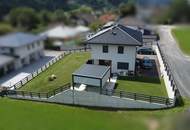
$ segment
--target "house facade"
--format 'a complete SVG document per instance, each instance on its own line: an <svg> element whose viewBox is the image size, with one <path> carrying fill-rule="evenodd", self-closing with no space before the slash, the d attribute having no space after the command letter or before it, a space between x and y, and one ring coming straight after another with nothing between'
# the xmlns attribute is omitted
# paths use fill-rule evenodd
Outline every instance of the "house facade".
<svg viewBox="0 0 190 130"><path fill-rule="evenodd" d="M29 64L39 59L43 56L44 56L44 44L43 46L44 37L37 36L30 34L22 33L18 32L20 33L13 33L3 36L0 37L0 58L1 56L4 60L5 61L1 63L0 70L1 74L3 73L7 73L8 71L17 69Z"/></svg>
<svg viewBox="0 0 190 130"><path fill-rule="evenodd" d="M142 38L142 32L133 28L124 26L119 24L115 24L103 29L95 34L88 37L87 42L91 48L91 58L92 60L88 62L92 64L102 65L106 65L111 66L111 72L113 73L122 74L133 73L135 72L136 54L136 50L137 46L142 46L143 41Z"/></svg>

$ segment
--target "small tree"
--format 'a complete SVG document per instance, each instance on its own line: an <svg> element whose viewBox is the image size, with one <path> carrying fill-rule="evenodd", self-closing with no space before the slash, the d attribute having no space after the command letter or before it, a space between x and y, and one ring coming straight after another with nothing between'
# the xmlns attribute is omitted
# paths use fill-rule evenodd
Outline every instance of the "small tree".
<svg viewBox="0 0 190 130"><path fill-rule="evenodd" d="M99 21L96 21L92 23L88 26L90 27L92 31L97 31L97 29L99 29L102 25L103 24Z"/></svg>
<svg viewBox="0 0 190 130"><path fill-rule="evenodd" d="M70 17L69 13L65 12L64 11L59 9L60 10L57 10L54 12L52 18L53 16L53 22L64 22L65 24L69 24L69 21Z"/></svg>
<svg viewBox="0 0 190 130"><path fill-rule="evenodd" d="M13 28L9 25L11 24L0 24L0 35L3 35L9 33L13 31Z"/></svg>
<svg viewBox="0 0 190 130"><path fill-rule="evenodd" d="M11 10L10 15L9 13L9 17L10 23L14 26L15 26L26 29L26 30L30 30L34 28L36 28L39 23L39 20L37 16L37 13L31 8L21 7L23 8L18 8Z"/></svg>
<svg viewBox="0 0 190 130"><path fill-rule="evenodd" d="M50 22L52 21L52 13L46 10L42 10L39 14L39 19L41 24L46 25Z"/></svg>
<svg viewBox="0 0 190 130"><path fill-rule="evenodd" d="M119 9L121 17L127 16L128 15L135 15L136 13L136 6L134 4L130 3L131 4L121 4L119 7Z"/></svg>

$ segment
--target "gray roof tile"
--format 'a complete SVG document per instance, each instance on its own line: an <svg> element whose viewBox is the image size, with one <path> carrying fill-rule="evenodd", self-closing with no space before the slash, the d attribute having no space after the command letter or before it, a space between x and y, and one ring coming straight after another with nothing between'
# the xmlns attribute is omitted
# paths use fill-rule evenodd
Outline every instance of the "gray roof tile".
<svg viewBox="0 0 190 130"><path fill-rule="evenodd" d="M4 36L1 36L0 39L0 47L19 47L25 45L30 44L37 41L45 39L45 37L43 36L38 36L31 34L19 32L15 32L17 33L11 33Z"/></svg>
<svg viewBox="0 0 190 130"><path fill-rule="evenodd" d="M128 27L118 24L117 24L102 30L91 36L86 42L89 44L117 44L122 45L137 46L141 46L142 44L142 32L136 29L130 28L132 27Z"/></svg>

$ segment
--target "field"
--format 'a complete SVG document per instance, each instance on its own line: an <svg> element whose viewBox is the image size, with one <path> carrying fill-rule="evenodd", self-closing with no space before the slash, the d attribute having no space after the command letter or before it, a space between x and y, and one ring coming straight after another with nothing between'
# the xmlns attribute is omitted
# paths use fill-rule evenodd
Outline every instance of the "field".
<svg viewBox="0 0 190 130"><path fill-rule="evenodd" d="M177 28L172 30L172 33L176 38L182 51L186 54L190 55L190 26L186 26L188 27L177 27Z"/></svg>
<svg viewBox="0 0 190 130"><path fill-rule="evenodd" d="M156 123L159 130L167 130L168 126L170 126L169 120L178 113L184 111L189 105L189 101L185 107L178 107L173 109L158 111L132 111L134 110L126 111L108 111L88 109L82 108L72 107L60 105L42 103L38 103L34 102L13 100L5 98L0 98L0 105L1 109L0 110L1 115L0 122L0 129L3 130L62 130L105 130L127 130L125 129L132 130L149 130L149 127L151 127L151 123Z"/></svg>
<svg viewBox="0 0 190 130"><path fill-rule="evenodd" d="M124 91L140 93L145 94L156 96L163 96L167 97L167 94L165 86L163 79L160 80L159 78L143 77L130 77L132 78L126 77L122 77L118 79L117 84L118 82L117 87L117 89L120 90L124 90Z"/></svg>
<svg viewBox="0 0 190 130"><path fill-rule="evenodd" d="M39 75L39 76L34 79L30 82L25 85L25 86L20 89L22 90L39 92L46 92L52 90L61 86L67 83L70 83L71 81L71 77L72 73L88 60L90 58L90 54L87 52L79 52L81 53L77 53L71 54L67 56L63 59L56 63L47 70ZM48 78L53 74L57 76L57 79L53 81L49 81Z"/></svg>

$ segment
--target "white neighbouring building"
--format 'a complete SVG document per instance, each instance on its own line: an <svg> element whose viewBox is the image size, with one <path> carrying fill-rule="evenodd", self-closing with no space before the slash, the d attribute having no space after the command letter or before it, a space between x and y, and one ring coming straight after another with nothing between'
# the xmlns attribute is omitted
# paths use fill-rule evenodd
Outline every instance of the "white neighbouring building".
<svg viewBox="0 0 190 130"><path fill-rule="evenodd" d="M136 50L137 46L142 46L143 42L142 33L140 30L127 26L124 26L119 24L115 24L101 30L95 34L88 37L86 43L90 45L91 49L91 59L91 64L104 65L110 65L111 67L111 73L125 74L129 73L133 73L135 72L136 54Z"/></svg>
<svg viewBox="0 0 190 130"><path fill-rule="evenodd" d="M13 33L5 35L0 37L0 60L2 61L0 64L0 75L6 74L6 73L16 69L20 68L33 62L39 59L44 56L44 45L43 40L44 42L45 37L33 35L33 34L24 33L20 32L15 32L17 33Z"/></svg>
<svg viewBox="0 0 190 130"><path fill-rule="evenodd" d="M47 43L48 44L49 44L54 48L60 50L68 50L76 48L77 46L76 42L80 40L84 40L85 37L88 32L89 34L90 29L88 27L84 26L75 26L77 27L65 26L59 25L42 33L41 36L46 36L48 40L48 43L47 41L46 46L48 47ZM48 49L52 49L50 48L48 48Z"/></svg>

